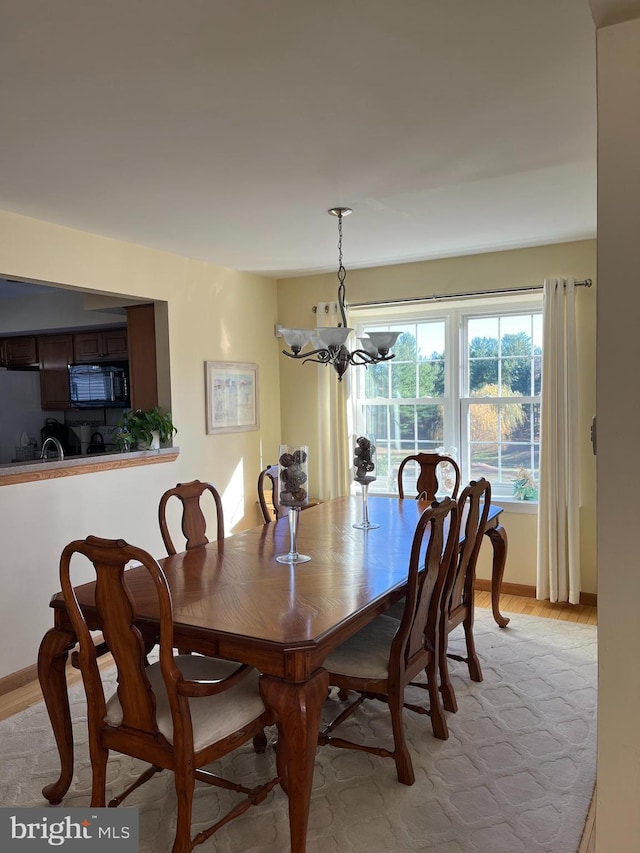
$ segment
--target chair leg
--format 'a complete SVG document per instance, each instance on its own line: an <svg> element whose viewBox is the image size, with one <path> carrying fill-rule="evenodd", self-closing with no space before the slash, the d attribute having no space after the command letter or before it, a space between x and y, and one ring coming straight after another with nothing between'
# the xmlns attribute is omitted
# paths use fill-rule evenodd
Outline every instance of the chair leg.
<svg viewBox="0 0 640 853"><path fill-rule="evenodd" d="M440 660L440 688L444 709L450 712L456 713L458 709L454 688L451 682L445 646L441 653Z"/></svg>
<svg viewBox="0 0 640 853"><path fill-rule="evenodd" d="M482 683L483 677L479 660L476 653L475 644L473 633L473 613L471 610L463 623L465 635L467 652L467 661L471 680Z"/></svg>
<svg viewBox="0 0 640 853"><path fill-rule="evenodd" d="M415 777L409 752L406 743L403 721L403 708L404 698L402 694L398 696L388 696L388 703L391 719L394 742L394 755L398 779L402 784L409 785L413 785L415 781Z"/></svg>
<svg viewBox="0 0 640 853"><path fill-rule="evenodd" d="M430 714L433 733L436 738L444 740L448 739L449 735L441 701L441 696L438 683L438 655L434 653L431 659L425 668L425 672L427 679L430 704Z"/></svg>
<svg viewBox="0 0 640 853"><path fill-rule="evenodd" d="M102 808L106 806L106 773L109 750L96 745L90 748L90 757L92 768L92 787L91 806L95 808Z"/></svg>
<svg viewBox="0 0 640 853"><path fill-rule="evenodd" d="M175 765L174 776L177 804L176 834L171 853L190 853L193 848L191 833L192 809L195 784L195 770L192 763L188 767L179 762Z"/></svg>

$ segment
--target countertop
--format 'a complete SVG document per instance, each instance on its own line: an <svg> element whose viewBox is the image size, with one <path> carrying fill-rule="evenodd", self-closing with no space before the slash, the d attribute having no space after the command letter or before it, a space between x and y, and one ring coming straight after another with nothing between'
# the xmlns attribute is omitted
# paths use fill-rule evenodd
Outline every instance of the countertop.
<svg viewBox="0 0 640 853"><path fill-rule="evenodd" d="M180 449L176 447L165 447L158 450L140 450L125 452L114 451L110 452L69 456L61 460L54 458L43 460L39 459L0 464L0 485L5 485L36 480L51 479L63 476L68 476L118 468L172 461L177 458Z"/></svg>

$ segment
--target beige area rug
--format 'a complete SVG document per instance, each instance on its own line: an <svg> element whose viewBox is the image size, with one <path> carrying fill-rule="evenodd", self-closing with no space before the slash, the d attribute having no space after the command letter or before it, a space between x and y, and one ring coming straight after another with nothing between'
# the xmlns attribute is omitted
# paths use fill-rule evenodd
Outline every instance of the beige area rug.
<svg viewBox="0 0 640 853"><path fill-rule="evenodd" d="M488 611L477 610L476 638L485 680L479 684L468 681L463 664L451 664L460 711L447 715L451 736L444 742L432 738L429 718L406 711L406 726L417 782L409 788L396 782L394 762L366 754L326 747L318 751L308 837L308 853L402 853L406 851L437 851L443 853L576 853L594 786L596 758L596 631L595 627L513 614L507 630L498 629ZM41 788L57 776L57 754L44 705L37 705L0 724L0 806L42 806ZM197 850L224 853L280 853L289 850L286 796L276 787L265 802L223 828ZM172 849L175 809L172 776L165 772L135 792L127 803L140 807L141 851L159 853ZM89 804L90 780L82 687L72 689L72 709L77 747L76 774L63 806L78 807ZM216 766L242 781L261 780L274 770L273 747L260 757L248 746ZM390 741L387 708L380 703L366 702L348 723L350 734ZM201 828L219 813L221 799L228 793L197 784L194 828ZM121 790L139 767L126 757L114 756L109 769L113 792ZM340 704L333 694L327 701L327 716ZM426 698L424 691L413 689L414 697Z"/></svg>

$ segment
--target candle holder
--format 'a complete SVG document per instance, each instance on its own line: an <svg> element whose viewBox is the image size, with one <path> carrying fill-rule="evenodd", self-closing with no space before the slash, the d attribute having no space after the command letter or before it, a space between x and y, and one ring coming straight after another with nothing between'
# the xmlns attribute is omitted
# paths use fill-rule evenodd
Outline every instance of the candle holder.
<svg viewBox="0 0 640 853"><path fill-rule="evenodd" d="M279 445L279 493L278 498L280 505L288 507L288 515L290 539L289 553L276 556L276 560L280 563L289 564L296 564L310 561L311 557L297 552L297 536L300 511L308 502L307 484L308 480L308 448L304 446L291 448L287 445Z"/></svg>
<svg viewBox="0 0 640 853"><path fill-rule="evenodd" d="M368 491L370 483L376 480L375 467L375 460L376 448L372 437L365 435L360 435L355 439L354 452L354 480L362 486L362 521L353 524L354 528L369 530L379 528L378 524L369 521L368 508Z"/></svg>

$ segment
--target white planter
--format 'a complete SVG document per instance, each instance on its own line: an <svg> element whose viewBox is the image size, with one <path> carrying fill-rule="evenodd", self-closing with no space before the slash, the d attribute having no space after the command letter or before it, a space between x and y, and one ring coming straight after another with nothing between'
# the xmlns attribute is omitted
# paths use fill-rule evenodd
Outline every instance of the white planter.
<svg viewBox="0 0 640 853"><path fill-rule="evenodd" d="M145 450L156 450L160 449L160 444L159 431L153 429L152 434L152 439L150 443L145 442L141 441L138 442L138 449Z"/></svg>

